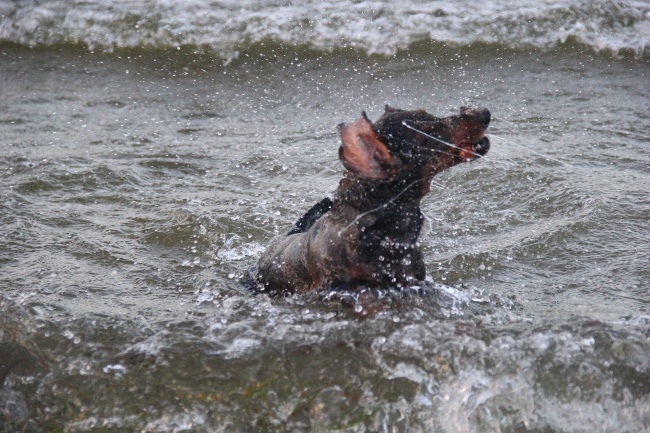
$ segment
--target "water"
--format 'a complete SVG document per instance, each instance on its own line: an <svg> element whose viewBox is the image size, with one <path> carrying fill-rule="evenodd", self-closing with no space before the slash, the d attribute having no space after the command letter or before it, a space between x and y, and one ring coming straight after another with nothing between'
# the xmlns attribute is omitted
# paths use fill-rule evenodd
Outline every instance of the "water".
<svg viewBox="0 0 650 433"><path fill-rule="evenodd" d="M0 2L0 243L0 431L48 431L241 432L245 431L450 432L637 432L650 430L650 327L649 298L650 132L648 37L650 7L644 2L487 2L478 9L475 2L321 2L296 5L279 2ZM422 206L427 219L422 240L431 288L428 296L386 300L377 311L364 311L311 298L270 299L249 294L239 280L273 238L283 233L306 209L335 189L341 174L336 124L356 119L364 109L375 120L386 104L446 115L467 104L488 106L494 119L488 132L493 144L488 157L439 174Z"/></svg>

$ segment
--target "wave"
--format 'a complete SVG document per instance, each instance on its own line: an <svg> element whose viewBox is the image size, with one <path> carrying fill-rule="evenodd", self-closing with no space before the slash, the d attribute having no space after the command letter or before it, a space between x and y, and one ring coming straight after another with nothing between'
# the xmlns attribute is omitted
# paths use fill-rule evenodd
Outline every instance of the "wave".
<svg viewBox="0 0 650 433"><path fill-rule="evenodd" d="M46 47L60 45L82 45L90 50L151 49L177 49L195 47L215 53L225 59L231 59L252 46L267 42L286 47L300 47L327 52L350 49L372 55L393 55L417 43L433 42L459 46L486 44L512 49L547 49L569 42L586 46L597 52L630 53L639 58L650 58L650 3L631 0L607 1L577 0L489 0L479 3L473 0L439 1L403 0L397 3L386 0L309 0L294 3L287 0L67 0L55 2L40 0L13 1L0 0L0 41L32 47Z"/></svg>

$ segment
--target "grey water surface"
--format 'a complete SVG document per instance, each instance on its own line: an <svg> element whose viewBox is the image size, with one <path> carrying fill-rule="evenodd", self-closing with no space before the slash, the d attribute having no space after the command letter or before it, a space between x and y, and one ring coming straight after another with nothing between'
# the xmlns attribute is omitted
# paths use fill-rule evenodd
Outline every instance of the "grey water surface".
<svg viewBox="0 0 650 433"><path fill-rule="evenodd" d="M536 2L509 9L503 2L487 2L492 18L468 4L440 2L306 2L303 7L264 2L113 2L40 2L0 3L0 431L54 432L302 432L650 432L650 65L647 51L650 8L641 2L616 2L616 11L582 2ZM427 220L422 237L431 295L391 301L382 311L370 312L305 297L274 299L251 294L241 280L273 237L282 235L303 212L335 189L342 172L336 124L356 120L363 109L375 120L387 104L447 116L464 104L490 108L492 149L484 159L452 168L436 177L422 208ZM402 43L376 30L383 25Z"/></svg>

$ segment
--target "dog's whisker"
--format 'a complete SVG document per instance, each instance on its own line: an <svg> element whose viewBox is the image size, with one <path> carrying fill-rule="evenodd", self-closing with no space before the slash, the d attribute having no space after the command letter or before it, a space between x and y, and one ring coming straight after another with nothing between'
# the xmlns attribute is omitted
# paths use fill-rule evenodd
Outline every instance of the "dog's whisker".
<svg viewBox="0 0 650 433"><path fill-rule="evenodd" d="M413 127L408 125L406 121L402 121L402 125L427 137L452 148L458 149L470 154L479 158L483 156L477 153L460 147L453 144L440 139L432 135Z"/></svg>
<svg viewBox="0 0 650 433"><path fill-rule="evenodd" d="M523 148L528 152L551 161L570 167L575 168L575 166L567 162L551 157L540 152L535 151L525 146L513 141L506 138L502 136L491 134L491 136L495 137L513 145Z"/></svg>
<svg viewBox="0 0 650 433"><path fill-rule="evenodd" d="M482 159L483 155L464 149L433 136L422 131L409 125L408 125L405 120L402 124L408 128L413 130L450 147L462 150ZM515 165L518 163L510 158L502 157L499 161L489 160L491 164L505 163L503 162L507 161L511 163L511 165ZM454 157L455 155L450 153L435 149L429 149L423 146L417 146L423 149L428 151L450 156ZM489 134L492 136L495 134Z"/></svg>
<svg viewBox="0 0 650 433"><path fill-rule="evenodd" d="M452 156L450 157L454 157L457 156L451 153L436 149L429 149L423 146L417 146L424 150L433 153L443 155Z"/></svg>
<svg viewBox="0 0 650 433"><path fill-rule="evenodd" d="M512 130L516 131L521 129L521 125L517 123L507 119L500 117L495 117L497 118L492 118L492 121L501 122L505 123L507 127L508 126L512 128ZM503 132L510 132L506 129L503 129Z"/></svg>
<svg viewBox="0 0 650 433"><path fill-rule="evenodd" d="M514 122L509 120L502 117L492 117L491 121L503 122L511 124L512 126L516 126L518 125Z"/></svg>
<svg viewBox="0 0 650 433"><path fill-rule="evenodd" d="M452 156L452 157L457 156L453 154L439 149L432 149L425 146L409 143L409 146L417 148L422 152L424 153L428 153L432 155L439 155L437 154Z"/></svg>
<svg viewBox="0 0 650 433"><path fill-rule="evenodd" d="M513 166L518 165L518 162L508 157L504 156L503 152L500 152L498 148L497 149L491 148L489 152L500 154L499 158L490 158L486 159L486 163L494 165L502 165ZM490 136L494 138L494 134L491 133Z"/></svg>

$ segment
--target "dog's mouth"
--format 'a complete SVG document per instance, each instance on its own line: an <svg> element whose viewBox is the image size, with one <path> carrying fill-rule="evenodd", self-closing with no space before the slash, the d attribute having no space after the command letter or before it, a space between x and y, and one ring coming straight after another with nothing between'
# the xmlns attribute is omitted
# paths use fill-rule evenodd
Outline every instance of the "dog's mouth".
<svg viewBox="0 0 650 433"><path fill-rule="evenodd" d="M490 147L490 142L489 137L485 136L477 142L473 144L469 145L458 145L459 151L458 155L461 159L466 160L470 160L482 157L487 153Z"/></svg>

